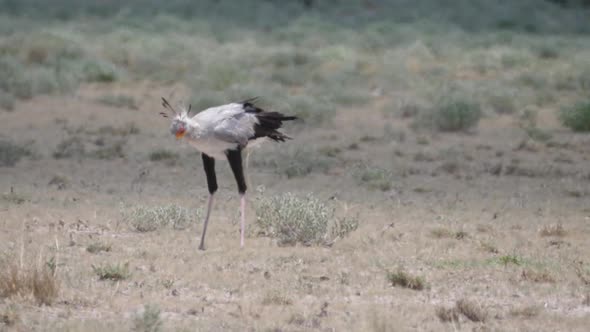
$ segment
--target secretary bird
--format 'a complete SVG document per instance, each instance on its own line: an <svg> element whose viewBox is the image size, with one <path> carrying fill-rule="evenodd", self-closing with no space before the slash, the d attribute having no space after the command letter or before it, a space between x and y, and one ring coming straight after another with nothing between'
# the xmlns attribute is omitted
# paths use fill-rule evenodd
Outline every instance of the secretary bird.
<svg viewBox="0 0 590 332"><path fill-rule="evenodd" d="M170 129L177 139L186 139L188 143L201 152L209 193L207 208L199 249L205 250L205 237L212 207L214 195L218 188L215 170L215 158L227 158L235 178L240 196L240 247L244 247L245 217L246 201L245 194L247 189L242 162L242 151L246 148L250 141L267 137L279 143L291 138L278 131L284 121L295 120L296 116L286 116L278 112L267 112L255 105L256 97L240 102L209 108L191 116L191 106L178 112L174 109L166 99L162 96L162 106L173 113L172 123ZM167 118L168 114L161 112L160 114Z"/></svg>

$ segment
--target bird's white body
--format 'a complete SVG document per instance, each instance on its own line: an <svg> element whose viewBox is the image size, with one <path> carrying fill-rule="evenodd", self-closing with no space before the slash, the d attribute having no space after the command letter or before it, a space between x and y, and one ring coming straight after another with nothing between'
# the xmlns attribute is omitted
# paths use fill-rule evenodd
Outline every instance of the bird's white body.
<svg viewBox="0 0 590 332"><path fill-rule="evenodd" d="M245 112L243 105L236 103L233 103L207 109L190 118L183 113L186 118L184 120L187 125L185 137L190 145L202 152L214 158L225 158L225 151L239 147L244 148L248 145L249 140L254 134L254 125L260 123L254 114Z"/></svg>

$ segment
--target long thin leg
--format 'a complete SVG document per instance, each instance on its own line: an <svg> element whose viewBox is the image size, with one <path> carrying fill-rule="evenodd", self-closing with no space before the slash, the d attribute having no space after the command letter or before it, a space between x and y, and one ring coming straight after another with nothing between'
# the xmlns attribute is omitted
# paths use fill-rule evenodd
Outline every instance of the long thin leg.
<svg viewBox="0 0 590 332"><path fill-rule="evenodd" d="M245 193L240 195L240 208L241 212L240 229L240 247L244 247L244 240L245 224L245 220L246 200Z"/></svg>
<svg viewBox="0 0 590 332"><path fill-rule="evenodd" d="M239 192L241 197L240 208L241 219L240 222L240 246L243 247L244 245L245 221L245 216L246 202L245 195L247 188L244 176L242 163L241 148L236 150L228 150L226 154L231 168L236 180Z"/></svg>
<svg viewBox="0 0 590 332"><path fill-rule="evenodd" d="M214 194L210 194L207 207L206 216L204 222L204 224L199 247L199 250L205 250L205 246L204 245L207 228L208 223L214 199Z"/></svg>
<svg viewBox="0 0 590 332"><path fill-rule="evenodd" d="M213 203L214 198L214 194L218 188L217 183L215 171L215 159L205 154L202 154L203 163L207 178L207 182L210 195L209 197L205 219L199 247L199 250L205 250L205 245L204 247L206 233L209 219Z"/></svg>

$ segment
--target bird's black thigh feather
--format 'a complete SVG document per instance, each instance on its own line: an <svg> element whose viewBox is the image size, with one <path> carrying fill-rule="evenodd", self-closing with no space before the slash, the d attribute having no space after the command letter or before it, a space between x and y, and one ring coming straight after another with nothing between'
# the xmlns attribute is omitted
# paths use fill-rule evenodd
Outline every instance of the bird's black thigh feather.
<svg viewBox="0 0 590 332"><path fill-rule="evenodd" d="M215 168L215 159L203 153L202 154L202 158L205 171L207 177L207 181L208 187L210 194L212 194L216 192L218 188L216 177Z"/></svg>
<svg viewBox="0 0 590 332"><path fill-rule="evenodd" d="M243 169L242 160L241 149L238 148L237 150L227 150L226 153L230 166L237 182L238 190L240 194L244 194L246 192L247 188L244 176Z"/></svg>

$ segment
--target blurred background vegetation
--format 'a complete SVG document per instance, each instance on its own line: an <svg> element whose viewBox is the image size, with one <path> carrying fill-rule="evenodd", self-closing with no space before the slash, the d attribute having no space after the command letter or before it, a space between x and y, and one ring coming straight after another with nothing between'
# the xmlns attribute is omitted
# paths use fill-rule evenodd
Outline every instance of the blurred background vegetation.
<svg viewBox="0 0 590 332"><path fill-rule="evenodd" d="M535 0L505 1L467 0L448 1L370 0L242 0L162 1L144 0L117 1L35 0L0 0L0 108L13 109L16 101L42 94L69 93L85 82L133 82L146 79L167 84L178 82L185 84L191 92L190 100L197 109L236 99L260 95L276 108L305 117L309 123L322 123L339 109L370 106L417 115L416 126L454 131L472 127L485 112L513 113L532 105L562 108L564 102L579 105L590 86L590 30L588 0L557 1ZM119 95L104 101L119 105L134 104ZM440 112L428 112L435 105L442 105L443 119Z"/></svg>

